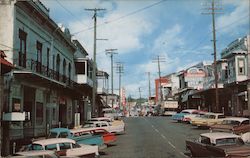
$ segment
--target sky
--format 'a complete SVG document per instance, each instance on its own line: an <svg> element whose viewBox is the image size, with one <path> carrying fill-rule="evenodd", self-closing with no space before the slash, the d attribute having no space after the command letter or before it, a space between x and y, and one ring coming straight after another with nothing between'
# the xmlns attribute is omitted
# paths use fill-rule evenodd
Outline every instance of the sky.
<svg viewBox="0 0 250 158"><path fill-rule="evenodd" d="M158 66L155 60L159 55L162 59L160 64L161 70L161 76L180 71L203 61L213 61L212 24L212 15L207 13L212 11L207 9L211 7L211 0L40 0L50 11L50 17L57 23L63 24L64 27L69 28L73 38L78 40L88 52L90 58L93 58L94 29L93 12L85 9L101 8L106 10L97 12L97 39L109 39L107 40L97 40L97 52L96 57L98 69L111 74L110 58L105 52L106 49L117 49L117 54L114 55L114 63L123 62L124 72L121 78L121 85L126 89L126 96L139 97L139 89L140 87L142 97L148 97L148 82L149 78L147 72L150 72L151 93L154 94L154 81L158 76ZM250 0L216 0L217 13L215 16L215 22L217 42L217 59L220 59L220 52L229 44L236 39L243 37L249 34L250 26ZM114 92L118 93L119 78L114 67Z"/></svg>

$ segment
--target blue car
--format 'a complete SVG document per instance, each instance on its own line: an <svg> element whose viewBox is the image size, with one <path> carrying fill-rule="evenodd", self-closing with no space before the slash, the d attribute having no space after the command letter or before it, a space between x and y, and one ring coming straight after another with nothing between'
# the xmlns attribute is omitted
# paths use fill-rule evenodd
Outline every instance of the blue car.
<svg viewBox="0 0 250 158"><path fill-rule="evenodd" d="M180 122L183 120L184 116L185 115L195 113L198 111L195 109L186 109L184 110L183 110L179 113L176 114L172 116L172 120L174 120Z"/></svg>
<svg viewBox="0 0 250 158"><path fill-rule="evenodd" d="M98 145L100 149L102 149L106 147L106 144L105 146L104 141L102 135L94 135L90 132L85 130L78 130L78 132L74 132L69 129L65 128L54 128L50 130L49 138L69 138L74 140L79 144L96 145Z"/></svg>

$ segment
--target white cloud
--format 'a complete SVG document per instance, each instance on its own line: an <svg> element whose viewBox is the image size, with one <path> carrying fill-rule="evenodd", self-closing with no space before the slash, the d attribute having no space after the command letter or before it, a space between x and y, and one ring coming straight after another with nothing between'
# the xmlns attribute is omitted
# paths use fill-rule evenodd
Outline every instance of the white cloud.
<svg viewBox="0 0 250 158"><path fill-rule="evenodd" d="M225 5L232 5L236 8L231 12L227 14L225 12L224 15L218 17L216 21L216 26L218 30L219 28L219 32L224 33L234 34L238 32L240 28L240 26L244 25L249 24L249 4L250 2L248 0L234 1L231 0L227 1L223 1Z"/></svg>

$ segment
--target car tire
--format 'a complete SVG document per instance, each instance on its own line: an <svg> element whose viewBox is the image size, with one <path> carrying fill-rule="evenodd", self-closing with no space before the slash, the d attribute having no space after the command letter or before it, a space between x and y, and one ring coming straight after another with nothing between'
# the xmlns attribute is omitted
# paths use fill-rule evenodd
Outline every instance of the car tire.
<svg viewBox="0 0 250 158"><path fill-rule="evenodd" d="M195 157L194 156L192 150L189 148L186 149L187 153L187 157L188 156L191 158Z"/></svg>

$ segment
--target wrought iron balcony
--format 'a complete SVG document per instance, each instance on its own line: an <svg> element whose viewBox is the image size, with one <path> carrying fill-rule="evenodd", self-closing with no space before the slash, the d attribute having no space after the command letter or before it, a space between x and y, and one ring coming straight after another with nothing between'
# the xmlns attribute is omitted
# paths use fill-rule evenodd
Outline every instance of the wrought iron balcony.
<svg viewBox="0 0 250 158"><path fill-rule="evenodd" d="M14 63L19 66L18 67L22 69L22 68L27 70L27 69L32 71L33 72L37 73L54 80L65 83L66 85L71 86L73 85L73 81L68 77L65 75L60 74L59 72L49 68L49 67L44 65L40 62L33 59L30 59L26 60L26 57L22 57L23 56L26 56L20 52L19 57L22 56L20 57L22 58L16 59L15 58Z"/></svg>

